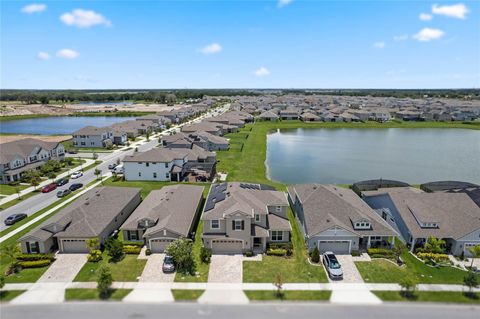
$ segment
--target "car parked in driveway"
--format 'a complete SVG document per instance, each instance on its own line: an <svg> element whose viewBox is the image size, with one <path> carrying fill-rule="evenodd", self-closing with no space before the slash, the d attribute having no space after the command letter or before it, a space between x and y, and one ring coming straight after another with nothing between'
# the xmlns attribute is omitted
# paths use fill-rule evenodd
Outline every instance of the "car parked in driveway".
<svg viewBox="0 0 480 319"><path fill-rule="evenodd" d="M61 190L57 192L57 197L61 198L62 197L66 196L71 193L71 190L69 189L63 189L65 190Z"/></svg>
<svg viewBox="0 0 480 319"><path fill-rule="evenodd" d="M114 168L118 165L116 163L112 163L108 165L108 169L111 170L116 169Z"/></svg>
<svg viewBox="0 0 480 319"><path fill-rule="evenodd" d="M47 185L42 189L42 193L47 193L52 191L56 189L57 188L57 184L53 183L52 183L48 185Z"/></svg>
<svg viewBox="0 0 480 319"><path fill-rule="evenodd" d="M72 184L69 188L69 190L73 192L74 191L83 187L83 184L81 183L74 183L76 184Z"/></svg>
<svg viewBox="0 0 480 319"><path fill-rule="evenodd" d="M27 217L27 214L19 213L21 214L13 214L7 217L4 221L5 225L12 225L19 221L20 221Z"/></svg>
<svg viewBox="0 0 480 319"><path fill-rule="evenodd" d="M79 171L76 171L72 173L71 176L72 179L76 179L81 177L83 176L83 172Z"/></svg>
<svg viewBox="0 0 480 319"><path fill-rule="evenodd" d="M343 279L343 272L341 266L333 252L324 252L322 256L323 262L325 266L326 270L328 274L331 279L339 279L339 280Z"/></svg>
<svg viewBox="0 0 480 319"><path fill-rule="evenodd" d="M164 259L162 267L162 271L165 273L171 273L175 271L175 267L173 259L173 257L166 255Z"/></svg>
<svg viewBox="0 0 480 319"><path fill-rule="evenodd" d="M66 178L62 178L64 179L60 179L56 181L56 185L59 187L64 185L67 184L69 180Z"/></svg>

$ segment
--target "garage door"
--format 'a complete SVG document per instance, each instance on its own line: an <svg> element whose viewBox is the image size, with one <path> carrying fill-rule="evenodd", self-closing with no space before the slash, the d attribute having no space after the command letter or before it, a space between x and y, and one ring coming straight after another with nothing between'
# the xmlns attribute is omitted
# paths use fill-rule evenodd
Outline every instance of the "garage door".
<svg viewBox="0 0 480 319"><path fill-rule="evenodd" d="M87 253L90 251L89 250L86 245L86 241L84 240L79 240L71 239L73 240L65 239L67 240L62 240L62 245L60 246L64 248L63 249L62 252L67 253Z"/></svg>
<svg viewBox="0 0 480 319"><path fill-rule="evenodd" d="M350 254L350 241L320 241L319 243L319 247L320 253L330 251L336 254Z"/></svg>
<svg viewBox="0 0 480 319"><path fill-rule="evenodd" d="M162 238L159 238L155 239L151 239L150 242L150 248L151 252L157 253L161 253L164 252L167 246L175 240L173 239Z"/></svg>
<svg viewBox="0 0 480 319"><path fill-rule="evenodd" d="M212 252L216 254L241 254L243 251L243 242L240 240L225 240L221 239L223 240L212 240Z"/></svg>

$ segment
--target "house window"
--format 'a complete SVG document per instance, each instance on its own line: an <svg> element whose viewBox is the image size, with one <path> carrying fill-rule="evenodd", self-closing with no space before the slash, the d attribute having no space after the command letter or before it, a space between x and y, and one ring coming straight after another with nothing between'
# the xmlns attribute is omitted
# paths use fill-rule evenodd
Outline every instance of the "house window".
<svg viewBox="0 0 480 319"><path fill-rule="evenodd" d="M29 242L29 249L30 253L39 253L40 251L39 252L39 247L38 242Z"/></svg>
<svg viewBox="0 0 480 319"><path fill-rule="evenodd" d="M272 241L283 241L283 231L272 231L272 233L271 237Z"/></svg>
<svg viewBox="0 0 480 319"><path fill-rule="evenodd" d="M141 177L141 172L138 172L138 176Z"/></svg>
<svg viewBox="0 0 480 319"><path fill-rule="evenodd" d="M157 173L155 171L153 174L153 178L157 178Z"/></svg>
<svg viewBox="0 0 480 319"><path fill-rule="evenodd" d="M168 168L169 164L167 163L165 163L165 168Z"/></svg>
<svg viewBox="0 0 480 319"><path fill-rule="evenodd" d="M87 144L85 142L81 142L81 145L84 146ZM42 157L43 159L43 156Z"/></svg>
<svg viewBox="0 0 480 319"><path fill-rule="evenodd" d="M276 206L275 209L276 212L278 213L282 211L282 207L280 206Z"/></svg>
<svg viewBox="0 0 480 319"><path fill-rule="evenodd" d="M220 228L219 221L220 220L211 220L211 229L218 229Z"/></svg>
<svg viewBox="0 0 480 319"><path fill-rule="evenodd" d="M138 231L128 231L128 239L131 240L138 240Z"/></svg>
<svg viewBox="0 0 480 319"><path fill-rule="evenodd" d="M255 214L255 222L260 222L260 215L259 214Z"/></svg>
<svg viewBox="0 0 480 319"><path fill-rule="evenodd" d="M169 179L170 177L169 173L166 173L166 178Z"/></svg>
<svg viewBox="0 0 480 319"><path fill-rule="evenodd" d="M234 220L233 223L233 230L238 231L243 230L244 228L244 222L241 220Z"/></svg>
<svg viewBox="0 0 480 319"><path fill-rule="evenodd" d="M149 163L148 162L144 164L146 164L146 167L149 167Z"/></svg>

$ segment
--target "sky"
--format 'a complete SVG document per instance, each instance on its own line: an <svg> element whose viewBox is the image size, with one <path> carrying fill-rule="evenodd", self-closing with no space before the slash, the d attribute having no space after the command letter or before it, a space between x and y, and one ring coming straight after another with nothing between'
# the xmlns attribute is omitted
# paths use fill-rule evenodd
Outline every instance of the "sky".
<svg viewBox="0 0 480 319"><path fill-rule="evenodd" d="M239 1L141 1L24 1L0 0L0 87L4 89L88 89L251 88L480 88L480 1L416 1L412 0L356 1L289 0Z"/></svg>

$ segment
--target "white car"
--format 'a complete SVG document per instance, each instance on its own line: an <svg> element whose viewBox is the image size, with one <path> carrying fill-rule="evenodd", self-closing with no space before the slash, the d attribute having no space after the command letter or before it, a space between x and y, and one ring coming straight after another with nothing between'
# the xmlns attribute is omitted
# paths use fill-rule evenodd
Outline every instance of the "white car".
<svg viewBox="0 0 480 319"><path fill-rule="evenodd" d="M81 177L83 176L83 172L79 171L76 171L72 173L71 176L72 179L76 179Z"/></svg>

